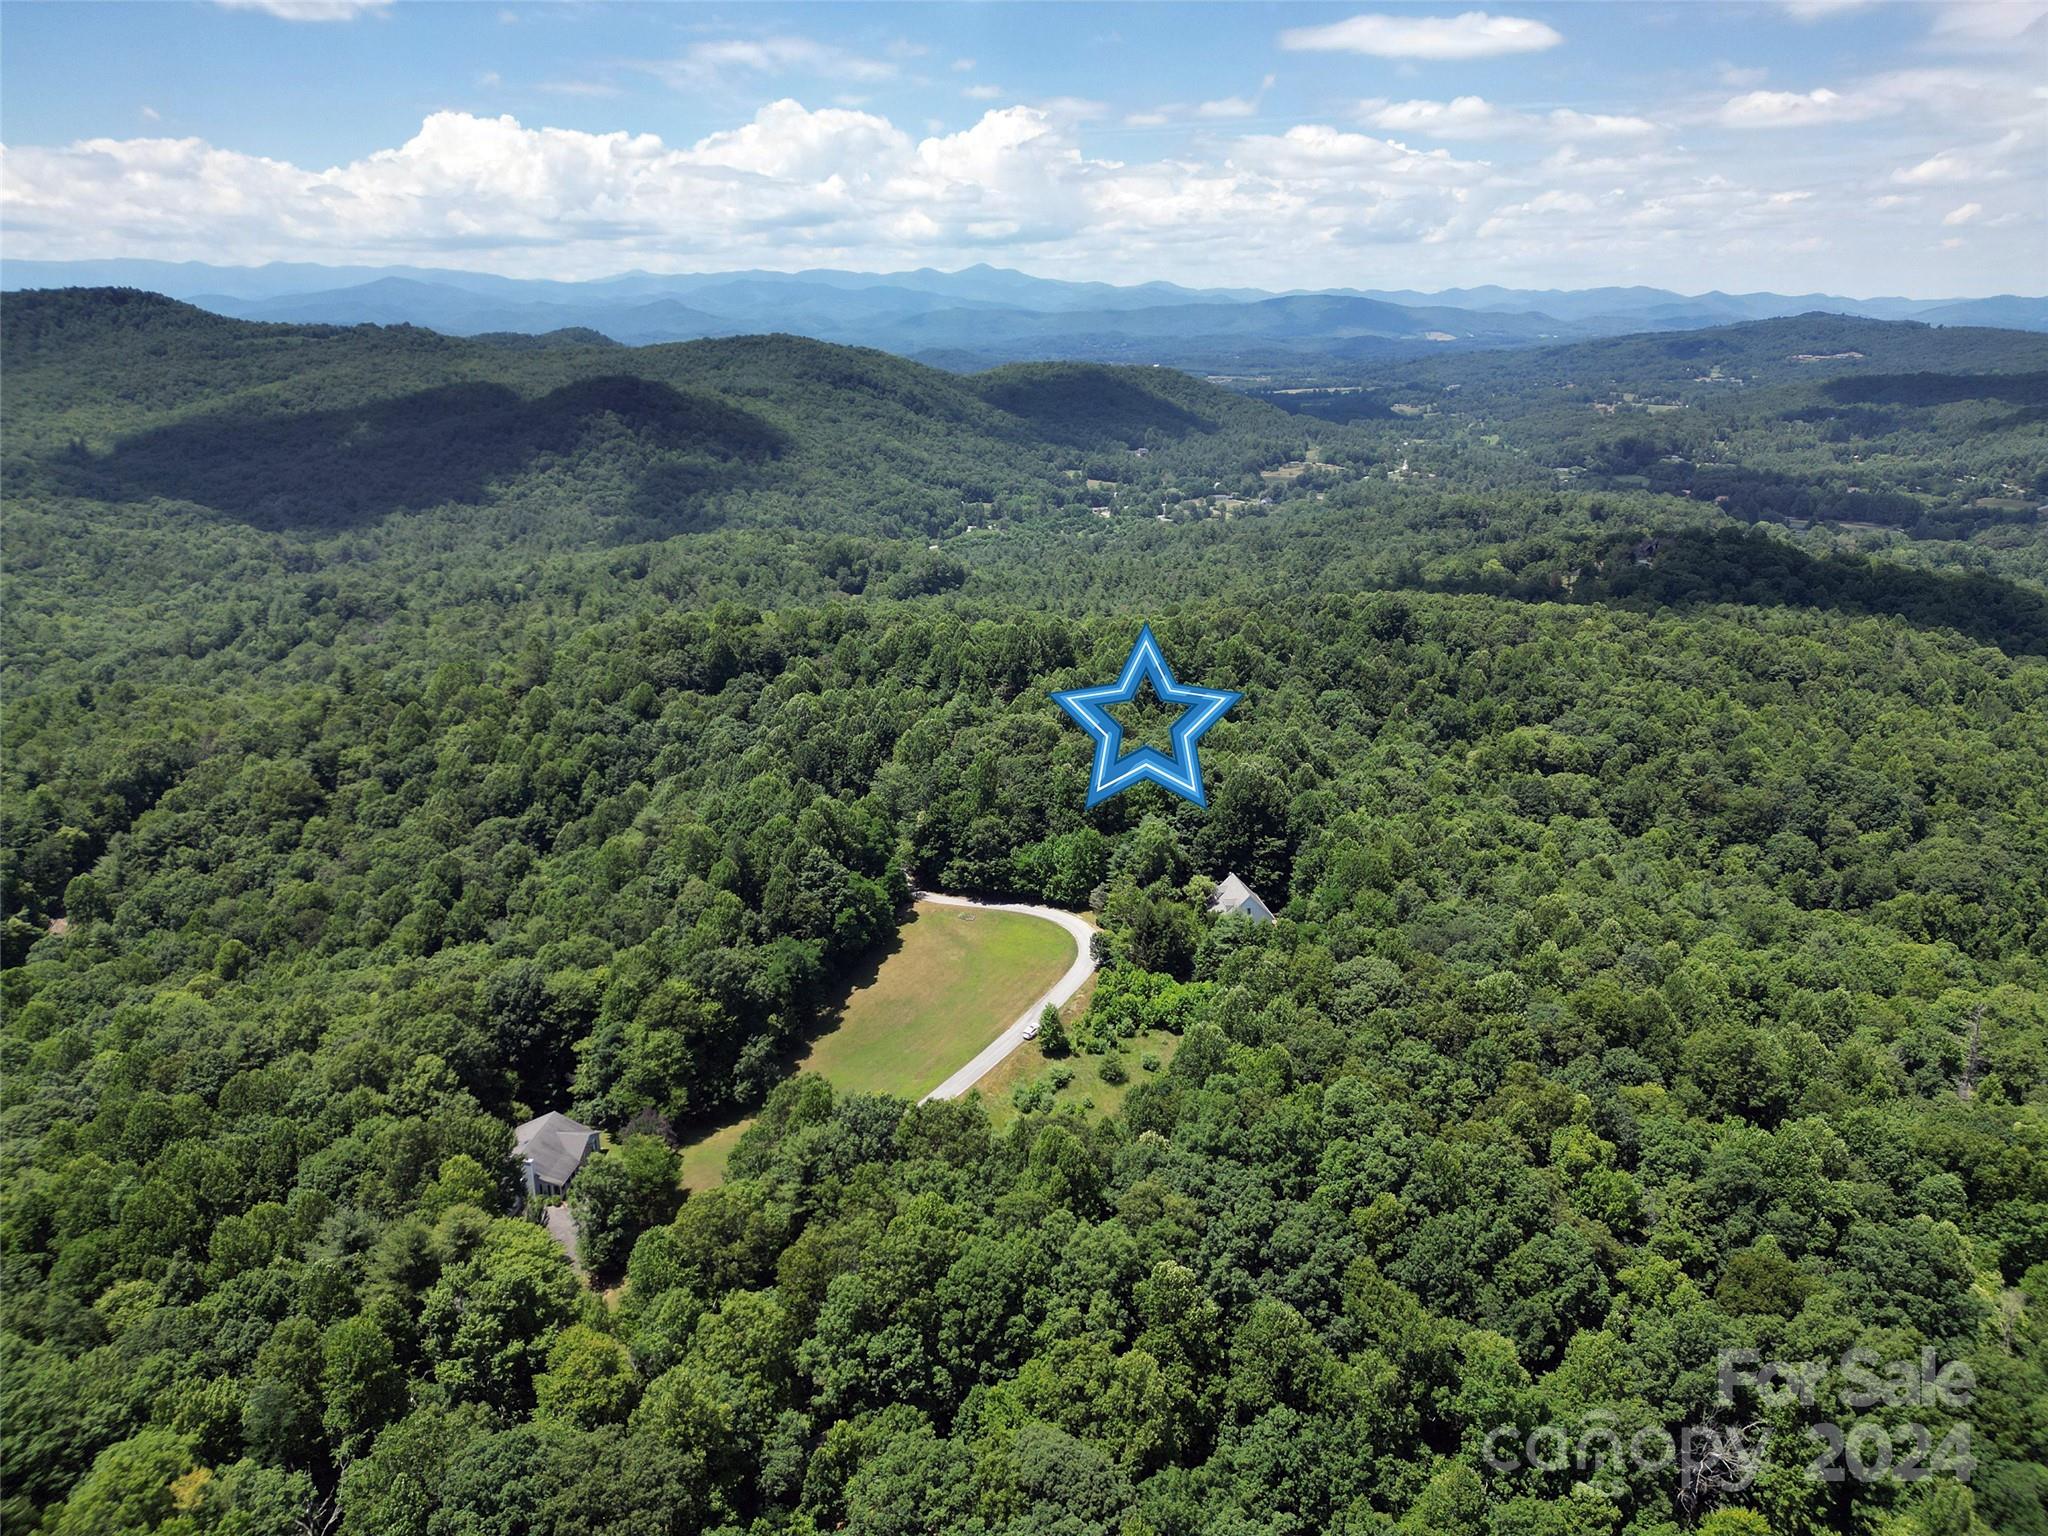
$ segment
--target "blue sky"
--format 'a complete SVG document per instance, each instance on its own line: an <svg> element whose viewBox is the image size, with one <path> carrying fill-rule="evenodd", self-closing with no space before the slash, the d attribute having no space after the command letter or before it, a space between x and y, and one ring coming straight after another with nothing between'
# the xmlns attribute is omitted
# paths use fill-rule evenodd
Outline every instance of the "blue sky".
<svg viewBox="0 0 2048 1536"><path fill-rule="evenodd" d="M462 266L529 275L830 265L875 270L988 261L1050 276L1267 286L1654 285L1952 296L2048 288L2048 5L2036 3L1715 3L1453 6L361 4L351 0L6 4L0 30L0 248L11 257L155 256L245 262L285 259Z"/></svg>

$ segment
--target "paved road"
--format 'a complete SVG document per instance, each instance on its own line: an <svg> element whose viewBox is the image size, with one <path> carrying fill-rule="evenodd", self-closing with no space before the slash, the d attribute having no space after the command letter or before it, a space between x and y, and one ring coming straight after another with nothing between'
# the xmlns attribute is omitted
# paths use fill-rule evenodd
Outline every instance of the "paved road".
<svg viewBox="0 0 2048 1536"><path fill-rule="evenodd" d="M925 1100L961 1097L1023 1042L1025 1030L1039 1019L1045 1006L1064 1007L1095 968L1091 944L1094 928L1082 918L1060 910L1034 905L993 902L916 890L914 899L939 905L985 909L1026 914L1054 922L1075 938L1078 951L1076 959L1058 981L990 1044L928 1094Z"/></svg>

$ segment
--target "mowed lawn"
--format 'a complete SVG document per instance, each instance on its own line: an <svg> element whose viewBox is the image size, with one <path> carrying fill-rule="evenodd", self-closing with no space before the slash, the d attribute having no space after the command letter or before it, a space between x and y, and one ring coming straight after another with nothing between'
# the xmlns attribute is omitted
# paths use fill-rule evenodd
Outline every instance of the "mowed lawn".
<svg viewBox="0 0 2048 1536"><path fill-rule="evenodd" d="M920 903L898 933L898 947L884 958L870 979L852 989L836 1016L798 1064L798 1070L824 1075L838 1092L877 1093L919 1099L979 1051L1059 979L1075 957L1075 941L1055 923L1021 914ZM685 1187L705 1189L721 1181L727 1156L747 1121L711 1132L683 1149Z"/></svg>
<svg viewBox="0 0 2048 1536"><path fill-rule="evenodd" d="M728 1158L740 1136L754 1121L750 1116L707 1133L695 1141L681 1147L681 1183L685 1189L696 1192L716 1187L723 1181Z"/></svg>

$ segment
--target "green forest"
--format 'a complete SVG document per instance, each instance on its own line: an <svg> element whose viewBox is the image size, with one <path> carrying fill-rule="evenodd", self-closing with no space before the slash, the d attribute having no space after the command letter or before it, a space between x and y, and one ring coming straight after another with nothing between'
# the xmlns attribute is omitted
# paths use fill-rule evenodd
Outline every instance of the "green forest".
<svg viewBox="0 0 2048 1536"><path fill-rule="evenodd" d="M640 347L238 322L130 289L8 294L0 304L5 503L0 999L0 1522L40 1536L914 1536L2048 1536L2048 431L2048 337L1821 317L1388 367L1373 379L1210 382L1166 369L1030 363L968 375L786 336ZM892 933L913 886L1093 912L1101 972L1069 1044L1077 1070L1107 1073L1141 1032L1180 1037L1109 1114L856 1094L787 1069L846 980ZM1109 679L1148 620L1180 677L1244 695L1202 743L1207 810L1145 786L1083 811L1091 747L1049 695ZM587 1273L521 1205L513 1127L553 1109L606 1132L569 1192ZM685 1196L671 1139L753 1113L721 1186ZM1266 925L1208 911L1231 871L1278 914Z"/></svg>

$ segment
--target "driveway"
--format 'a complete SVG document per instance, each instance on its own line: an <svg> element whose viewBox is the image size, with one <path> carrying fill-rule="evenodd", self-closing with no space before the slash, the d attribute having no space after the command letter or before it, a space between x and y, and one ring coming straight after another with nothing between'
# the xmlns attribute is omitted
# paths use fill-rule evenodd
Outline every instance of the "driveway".
<svg viewBox="0 0 2048 1536"><path fill-rule="evenodd" d="M556 1203L545 1210L543 1220L545 1230L560 1245L580 1274L582 1273L579 1233L571 1212L566 1203Z"/></svg>
<svg viewBox="0 0 2048 1536"><path fill-rule="evenodd" d="M1059 925L1076 939L1078 956L1056 983L991 1043L924 1097L924 1101L961 1097L1025 1041L1025 1030L1037 1022L1046 1006L1061 1007L1068 1003L1095 968L1091 944L1095 930L1089 922L1074 914L1043 906L988 901L916 890L914 899L940 905L983 909L1031 915Z"/></svg>

